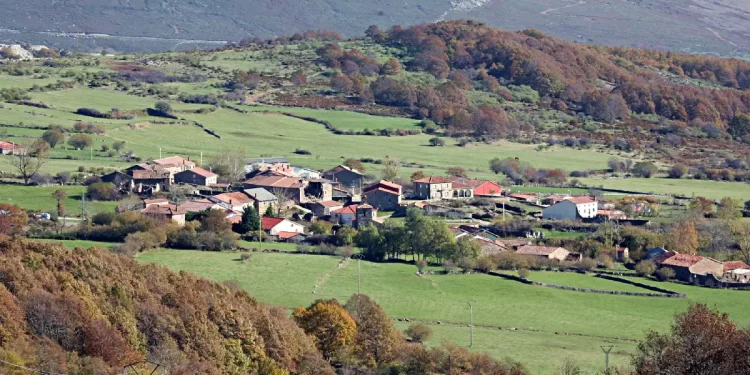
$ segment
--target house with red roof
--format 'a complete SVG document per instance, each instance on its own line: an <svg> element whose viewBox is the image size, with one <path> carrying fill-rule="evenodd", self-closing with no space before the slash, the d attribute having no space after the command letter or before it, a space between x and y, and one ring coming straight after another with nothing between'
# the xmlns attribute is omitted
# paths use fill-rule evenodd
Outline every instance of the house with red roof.
<svg viewBox="0 0 750 375"><path fill-rule="evenodd" d="M682 281L692 283L698 282L699 277L712 275L717 279L723 278L724 272L724 267L722 263L714 259L702 256L678 253L675 252L672 256L659 258L659 266L672 269L675 273L675 279Z"/></svg>
<svg viewBox="0 0 750 375"><path fill-rule="evenodd" d="M359 227L357 220L371 221L377 217L377 210L368 204L355 205L350 205L337 210L331 211L331 221L354 227Z"/></svg>
<svg viewBox="0 0 750 375"><path fill-rule="evenodd" d="M398 184L385 180L381 180L364 188L363 192L364 200L369 204L379 210L394 211L398 209L401 202L402 186Z"/></svg>
<svg viewBox="0 0 750 375"><path fill-rule="evenodd" d="M587 196L581 196L566 199L558 203L545 208L542 211L542 215L544 219L557 220L571 220L588 219L596 217L598 212L597 201Z"/></svg>
<svg viewBox="0 0 750 375"><path fill-rule="evenodd" d="M283 233L304 233L305 227L302 225L283 218L263 217L261 219L261 225L264 231L273 236L278 236ZM285 236L289 235L284 234Z"/></svg>
<svg viewBox="0 0 750 375"><path fill-rule="evenodd" d="M737 283L746 283L750 282L750 266L745 263L741 261L732 261L723 263L724 271L724 275L723 279L728 282Z"/></svg>
<svg viewBox="0 0 750 375"><path fill-rule="evenodd" d="M245 207L254 207L255 200L243 192L232 192L226 193L218 194L208 198L210 202L213 202L220 204L226 208L238 212L243 211Z"/></svg>
<svg viewBox="0 0 750 375"><path fill-rule="evenodd" d="M179 156L172 156L168 157L154 160L153 163L172 170L172 173L177 173L186 170L192 169L196 167L196 163L187 159L185 159Z"/></svg>
<svg viewBox="0 0 750 375"><path fill-rule="evenodd" d="M496 196L500 196L502 192L502 187L498 184L494 182L486 180L477 180L459 177L455 177L453 180L453 189L464 188L468 188L472 189L471 196L484 196L489 197Z"/></svg>
<svg viewBox="0 0 750 375"><path fill-rule="evenodd" d="M23 152L24 150L22 146L13 142L4 141L0 141L0 155L10 155L19 154Z"/></svg>
<svg viewBox="0 0 750 375"><path fill-rule="evenodd" d="M208 186L217 183L218 175L212 172L202 168L198 167L193 167L195 168L185 170L177 173L174 176L174 182L194 185L201 186Z"/></svg>

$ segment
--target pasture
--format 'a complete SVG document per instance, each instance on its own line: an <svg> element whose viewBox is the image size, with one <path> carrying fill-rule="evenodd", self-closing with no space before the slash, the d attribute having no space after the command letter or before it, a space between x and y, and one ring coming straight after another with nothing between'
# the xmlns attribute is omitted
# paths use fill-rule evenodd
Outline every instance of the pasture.
<svg viewBox="0 0 750 375"><path fill-rule="evenodd" d="M701 196L717 200L727 197L744 201L750 198L750 184L746 183L685 179L649 178L611 178L605 179L583 178L579 178L580 182L591 187L599 187L630 190L649 193L660 194L679 194L690 197L695 196Z"/></svg>
<svg viewBox="0 0 750 375"><path fill-rule="evenodd" d="M63 190L67 193L67 197L63 202L67 216L80 216L82 205L82 195L85 191L86 187L82 186L25 186L0 184L0 202L5 203L13 204L28 210L40 211L51 213L56 212L56 201L52 194L57 189ZM85 206L89 213L92 214L104 211L113 212L118 202L106 202L92 201L86 200Z"/></svg>
<svg viewBox="0 0 750 375"><path fill-rule="evenodd" d="M664 283L658 285L689 295L684 299L658 298L593 294L526 285L496 277L481 274L461 275L415 275L415 266L406 264L361 262L362 292L372 296L394 318L404 317L443 324L437 326L436 340L442 337L466 345L465 340L453 325L468 324L468 301L475 300L474 323L485 327L484 336L473 349L480 351L487 350L499 357L508 356L508 346L518 347L516 359L527 363L537 372L549 374L557 363L535 361L536 344L548 340L547 351L552 358L560 359L570 356L592 359L584 364L587 370L594 370L600 358L598 345L614 341L623 354L616 357L616 364L628 364L627 354L633 352L634 340L642 339L648 329L664 331L668 328L675 313L685 310L690 303L703 302L727 312L743 326L750 322L749 302L743 292L707 289ZM141 254L138 259L143 262L162 264L175 271L186 271L218 281L236 280L261 302L292 308L308 304L317 298L334 298L345 300L357 290L357 267L354 261L343 261L339 257L261 253L253 253L250 262L240 262L240 253L223 253L173 250L160 250ZM614 290L632 290L628 285L577 274L550 274L532 272L532 279L552 281L562 285L583 286ZM499 328L514 328L535 333L528 337L520 332L505 332ZM282 284L275 277L284 274ZM579 355L583 350L591 356Z"/></svg>

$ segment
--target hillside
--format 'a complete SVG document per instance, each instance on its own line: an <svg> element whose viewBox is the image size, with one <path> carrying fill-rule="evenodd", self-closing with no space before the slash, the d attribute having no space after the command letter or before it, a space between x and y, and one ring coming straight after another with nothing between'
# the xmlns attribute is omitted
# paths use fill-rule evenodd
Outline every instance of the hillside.
<svg viewBox="0 0 750 375"><path fill-rule="evenodd" d="M586 1L533 0L520 2L493 0L422 0L406 2L387 0L373 2L361 1L307 1L303 7L294 1L240 0L168 1L96 1L75 0L60 2L32 0L19 7L15 1L1 0L0 42L25 42L86 51L110 48L120 51L150 51L215 47L224 41L252 37L268 38L316 29L330 29L348 37L360 35L367 25L374 24L384 27L396 24L409 25L440 20L469 18L485 22L492 26L513 30L535 28L564 39L580 42L633 47L654 48L696 53L713 53L743 56L749 53L750 7L746 2L735 0L708 1L704 0L632 0L608 2Z"/></svg>
<svg viewBox="0 0 750 375"><path fill-rule="evenodd" d="M132 260L101 249L68 250L59 245L5 238L0 240L0 358L0 372L7 374L24 373L17 366L41 370L51 373L104 374L121 373L124 365L146 359L163 365L174 374L200 373L205 374L284 374L289 372L315 374L330 371L310 339L288 318L283 310L271 309L260 304L246 293L232 286L209 282L185 273L175 274L157 266L139 264Z"/></svg>

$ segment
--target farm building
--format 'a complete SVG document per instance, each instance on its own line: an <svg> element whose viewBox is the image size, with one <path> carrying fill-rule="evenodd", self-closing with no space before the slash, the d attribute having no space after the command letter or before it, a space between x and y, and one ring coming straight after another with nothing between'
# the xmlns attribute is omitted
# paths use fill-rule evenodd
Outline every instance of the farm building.
<svg viewBox="0 0 750 375"><path fill-rule="evenodd" d="M616 251L616 260L622 262L628 259L629 259L629 249L626 247L618 247Z"/></svg>
<svg viewBox="0 0 750 375"><path fill-rule="evenodd" d="M364 180L364 174L355 169L343 165L339 165L323 173L323 177L332 181L338 182L341 188L355 191L359 191L362 189Z"/></svg>
<svg viewBox="0 0 750 375"><path fill-rule="evenodd" d="M244 189L260 188L264 188L275 195L280 194L297 203L308 203L307 195L309 195L321 200L331 200L332 196L332 186L331 181L319 179L307 179L291 177L271 175L259 175L243 182Z"/></svg>
<svg viewBox="0 0 750 375"><path fill-rule="evenodd" d="M245 189L244 192L247 196L251 197L254 201L254 207L259 214L264 214L270 205L277 210L279 209L278 202L278 198L273 194L267 190L262 188L253 188L251 189Z"/></svg>
<svg viewBox="0 0 750 375"><path fill-rule="evenodd" d="M687 254L676 253L666 259L662 258L659 263L659 267L667 267L672 269L675 273L675 278L681 281L693 283L697 282L699 276L714 275L717 279L723 277L724 273L724 267L722 263L711 258Z"/></svg>
<svg viewBox="0 0 750 375"><path fill-rule="evenodd" d="M185 159L179 156L172 156L165 158L157 159L152 162L156 165L159 165L165 168L173 170L173 174L186 170L192 169L196 167L196 163L187 159Z"/></svg>
<svg viewBox="0 0 750 375"><path fill-rule="evenodd" d="M135 185L132 177L122 172L118 171L114 171L101 177L101 182L110 183L114 184L119 191L124 192L128 192L134 189Z"/></svg>
<svg viewBox="0 0 750 375"><path fill-rule="evenodd" d="M320 217L327 216L331 215L331 212L344 208L344 204L340 202L331 200L332 201L321 201L313 203L309 206L314 215Z"/></svg>
<svg viewBox="0 0 750 375"><path fill-rule="evenodd" d="M370 185L363 190L363 194L366 202L379 210L394 211L399 208L401 201L402 186L389 181L382 180L378 182Z"/></svg>
<svg viewBox="0 0 750 375"><path fill-rule="evenodd" d="M181 210L188 212L197 213L205 211L209 209L224 209L220 203L213 202L207 199L200 199L202 200L188 201L183 203L178 206Z"/></svg>
<svg viewBox="0 0 750 375"><path fill-rule="evenodd" d="M281 233L304 233L305 226L282 218L262 217L262 229L271 235L277 236Z"/></svg>
<svg viewBox="0 0 750 375"><path fill-rule="evenodd" d="M131 173L136 192L145 194L158 192L164 190L168 190L172 182L172 176L170 172L162 170L132 170Z"/></svg>
<svg viewBox="0 0 750 375"><path fill-rule="evenodd" d="M558 203L543 209L542 214L544 219L561 220L573 220L594 218L597 214L597 205L596 201L588 197L576 197L574 198L570 198Z"/></svg>
<svg viewBox="0 0 750 375"><path fill-rule="evenodd" d="M532 245L526 245L519 248L516 252L516 254L523 255L534 256L543 258L548 259L554 259L562 261L566 259L571 252L561 247L536 246Z"/></svg>
<svg viewBox="0 0 750 375"><path fill-rule="evenodd" d="M4 141L0 141L0 155L11 155L19 153L21 153L23 149L21 146L13 142Z"/></svg>
<svg viewBox="0 0 750 375"><path fill-rule="evenodd" d="M185 211L174 205L166 203L167 204L147 204L146 208L141 211L144 215L160 219L173 221L182 226L185 224L186 211Z"/></svg>
<svg viewBox="0 0 750 375"><path fill-rule="evenodd" d="M243 192L232 192L230 193L226 193L218 194L208 198L211 201L219 204L228 209L239 212L239 211L243 211L245 207L254 207L254 199L250 197Z"/></svg>
<svg viewBox="0 0 750 375"><path fill-rule="evenodd" d="M509 197L513 200L526 203L532 203L536 204L538 201L538 196L535 194L530 193L528 194L514 193L509 195Z"/></svg>
<svg viewBox="0 0 750 375"><path fill-rule="evenodd" d="M174 175L174 179L175 183L181 183L202 186L208 186L217 183L218 175L214 173L199 167L194 167L196 168L189 169L179 172Z"/></svg>
<svg viewBox="0 0 750 375"><path fill-rule="evenodd" d="M453 182L449 179L441 177L434 177L429 177L423 178L414 181L414 187L416 198L426 200L432 200L449 199L453 197L453 188L452 186Z"/></svg>

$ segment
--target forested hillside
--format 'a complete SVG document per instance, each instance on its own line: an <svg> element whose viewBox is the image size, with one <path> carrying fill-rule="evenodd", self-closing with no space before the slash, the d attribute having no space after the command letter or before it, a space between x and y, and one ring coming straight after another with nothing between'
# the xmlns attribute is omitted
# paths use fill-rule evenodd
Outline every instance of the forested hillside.
<svg viewBox="0 0 750 375"><path fill-rule="evenodd" d="M15 365L57 373L98 374L120 373L124 365L146 359L162 364L174 374L284 374L290 372L309 374L324 374L330 371L312 342L284 311L263 306L239 288L207 281L188 274L175 274L155 265L140 265L133 260L102 250L70 250L58 245L5 238L0 241L0 359ZM27 374L18 367L0 366L2 374Z"/></svg>

